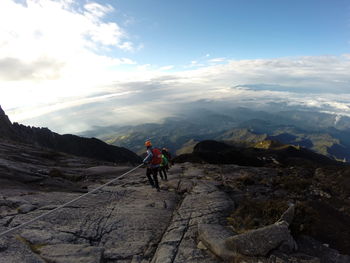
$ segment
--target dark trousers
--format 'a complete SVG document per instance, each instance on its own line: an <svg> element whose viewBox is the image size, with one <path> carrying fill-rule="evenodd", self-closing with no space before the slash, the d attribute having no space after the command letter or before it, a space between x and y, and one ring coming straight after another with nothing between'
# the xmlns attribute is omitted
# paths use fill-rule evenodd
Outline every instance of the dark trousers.
<svg viewBox="0 0 350 263"><path fill-rule="evenodd" d="M159 189L158 176L157 178L158 170L160 168L147 168L146 173L147 179L148 177L149 182L152 187L157 187L155 188ZM151 176L151 174L153 176L153 180Z"/></svg>
<svg viewBox="0 0 350 263"><path fill-rule="evenodd" d="M166 173L167 167L165 166L161 166L163 167L160 167L159 173L162 180L167 180L167 171Z"/></svg>

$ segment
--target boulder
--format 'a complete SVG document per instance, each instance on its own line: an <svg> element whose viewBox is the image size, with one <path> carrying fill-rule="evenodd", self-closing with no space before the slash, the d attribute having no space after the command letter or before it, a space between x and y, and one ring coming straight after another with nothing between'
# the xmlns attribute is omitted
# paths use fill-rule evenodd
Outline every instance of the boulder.
<svg viewBox="0 0 350 263"><path fill-rule="evenodd" d="M202 243L216 255L222 259L228 261L233 261L236 256L235 252L227 248L225 241L234 234L227 228L221 225L217 224L198 224L198 236Z"/></svg>
<svg viewBox="0 0 350 263"><path fill-rule="evenodd" d="M290 251L296 249L296 244L288 228L288 223L282 221L271 225L254 230L249 231L245 233L227 238L225 242L227 248L240 254L248 256L266 256L271 251L277 249L282 245L285 251L288 247Z"/></svg>

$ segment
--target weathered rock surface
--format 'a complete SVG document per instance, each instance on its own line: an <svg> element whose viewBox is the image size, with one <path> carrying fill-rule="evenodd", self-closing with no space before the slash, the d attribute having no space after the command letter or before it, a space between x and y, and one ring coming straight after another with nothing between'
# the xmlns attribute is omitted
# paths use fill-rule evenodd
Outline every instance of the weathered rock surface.
<svg viewBox="0 0 350 263"><path fill-rule="evenodd" d="M198 223L226 224L226 217L234 207L233 201L222 191L217 187L218 182L198 179L204 177L204 171L198 168L192 169L190 165L173 167L169 174L169 181L160 182L162 187L169 190L158 192L149 186L144 174L145 170L139 170L100 191L85 198L18 231L19 238L16 242L26 250L19 250L10 243L4 242L0 252L0 262L20 262L105 262L109 263L118 262L219 262L220 260L207 250L198 249ZM45 192L27 187L19 183L14 192L4 189L0 190L0 196L7 196L0 203L3 212L1 222L0 231L19 225L80 195L80 193L55 191ZM85 168L85 173L91 181L89 188L93 188L105 182L109 179L131 168L125 167L113 167L101 166L97 167ZM13 248L21 252L21 257L12 255ZM171 181L177 181L175 185L167 184Z"/></svg>
<svg viewBox="0 0 350 263"><path fill-rule="evenodd" d="M225 243L228 248L241 254L248 256L266 256L270 252L278 248L283 245L284 248L290 250L287 252L291 252L296 249L296 244L288 229L288 225L285 221L281 221L274 224L238 235L233 236L227 239Z"/></svg>
<svg viewBox="0 0 350 263"><path fill-rule="evenodd" d="M298 215L292 206L277 213L276 224L254 230L241 232L231 230L236 226L231 223L233 212L239 210L246 197L259 199L265 202L268 195L275 196L275 192L280 190L269 186L280 174L271 168L242 167L234 165L222 166L184 164L172 166L169 172L168 181L160 181L162 191L158 192L148 184L144 169L140 169L117 181L111 185L27 226L16 233L0 239L0 263L22 262L27 263L57 262L72 263L80 262L97 263L164 263L168 262L175 263L195 262L214 263L220 262L275 263L293 262L298 263L350 262L348 257L332 249L313 248L314 243L297 239L298 251L293 251L295 244L287 228L293 226L293 222ZM132 168L127 166L117 166L62 154L48 155L48 151L23 147L20 156L11 151L17 147L4 143L0 144L0 156L4 163L11 162L0 174L2 186L0 190L0 232L28 221L60 205L81 195L83 191L91 190ZM34 181L26 179L31 176L35 177ZM264 183L256 183L258 177Z"/></svg>
<svg viewBox="0 0 350 263"><path fill-rule="evenodd" d="M100 263L102 259L103 248L77 244L59 244L55 245L50 245L44 246L38 249L41 256L45 261L49 262L64 263L68 262L85 263Z"/></svg>
<svg viewBox="0 0 350 263"><path fill-rule="evenodd" d="M0 240L0 262L3 263L17 263L21 262L26 263L47 263L40 256L35 253L33 253L28 245L29 244L25 242L19 238L11 237L5 237Z"/></svg>
<svg viewBox="0 0 350 263"><path fill-rule="evenodd" d="M151 263L182 262L217 262L217 259L208 257L208 254L197 248L198 224L219 223L225 224L225 218L233 208L234 204L226 194L218 189L213 182L207 181L198 181L196 185L189 194L185 196L177 210L174 214L171 222L164 234L162 239L159 244L156 252ZM189 173L185 172L184 177L191 175L191 169Z"/></svg>
<svg viewBox="0 0 350 263"><path fill-rule="evenodd" d="M118 185L106 188L100 192L87 197L65 208L38 221L18 232L22 240L24 241L36 250L28 254L37 253L43 259L49 262L123 262L130 262L135 255L139 255L146 259L151 258L157 243L165 230L170 219L177 201L177 196L175 192L157 192L149 186L142 183L137 186L122 187ZM53 208L78 196L78 193L46 192L38 192L34 195L22 193L21 198L37 205L39 209L23 214L16 214L6 226L0 227L0 232L9 227L13 227L29 220ZM19 262L12 259L11 254L1 253L0 262ZM131 175L135 180L144 176L142 170ZM119 184L126 184L122 179ZM7 244L6 250L12 244ZM20 262L32 262L23 260Z"/></svg>
<svg viewBox="0 0 350 263"><path fill-rule="evenodd" d="M199 238L204 245L208 248L216 255L222 259L228 261L233 261L237 257L237 253L226 246L226 240L234 235L233 231L219 224L199 224L198 229Z"/></svg>

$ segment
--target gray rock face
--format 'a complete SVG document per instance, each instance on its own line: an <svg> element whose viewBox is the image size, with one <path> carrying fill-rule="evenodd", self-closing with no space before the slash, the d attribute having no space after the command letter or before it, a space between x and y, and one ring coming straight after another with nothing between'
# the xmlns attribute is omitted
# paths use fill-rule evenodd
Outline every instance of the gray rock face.
<svg viewBox="0 0 350 263"><path fill-rule="evenodd" d="M234 206L233 202L211 182L197 182L197 184L189 194L185 196L178 209L174 214L171 222L164 234L162 239L159 244L156 252L151 263L162 263L173 262L177 263L186 262L217 262L217 259L208 255L205 251L198 249L197 245L198 229L198 224L209 224L207 223L217 224L224 221L229 212ZM186 179L186 171L184 176Z"/></svg>
<svg viewBox="0 0 350 263"><path fill-rule="evenodd" d="M218 189L215 182L207 181L198 181L197 175L203 177L203 171L196 170L195 176L190 166L179 169L176 165L169 175L169 181L179 181L173 187L162 182L161 187L169 190L158 192L149 186L144 174L145 170L139 170L120 180L114 186L110 186L67 207L38 221L18 232L20 239L19 243L28 249L22 253L24 258L28 255L32 255L40 261L73 263L78 262L163 262L221 262L210 251L198 248L198 224L216 224L225 223L226 217L233 208L234 204L226 194ZM25 207L30 204L38 208L26 213L15 213L7 223L0 226L0 231L10 227L14 227L80 195L79 193L46 192L36 192L35 194L22 190L19 196L14 193L11 199L16 201L2 203L9 205ZM87 169L87 173L92 174L94 179L100 174L107 177L117 171L124 172L126 168L117 168L113 169L102 166ZM10 243L5 242L0 253L1 258L6 262L14 262ZM183 191L181 185L186 185L186 191ZM24 263L33 261L22 259ZM100 184L95 184L92 189Z"/></svg>
<svg viewBox="0 0 350 263"><path fill-rule="evenodd" d="M40 254L42 258L48 262L63 263L69 262L84 263L100 263L102 259L103 248L77 244L59 244L57 245L48 245L38 249Z"/></svg>
<svg viewBox="0 0 350 263"><path fill-rule="evenodd" d="M208 248L216 255L222 259L228 261L233 261L237 256L238 254L226 247L226 239L227 239L235 234L232 231L221 225L215 224L199 224L198 229L199 238L207 248Z"/></svg>
<svg viewBox="0 0 350 263"><path fill-rule="evenodd" d="M104 191L88 196L80 201L38 221L18 232L22 240L31 247L35 248L34 254L45 261L50 262L62 262L66 263L85 262L130 262L135 255L139 255L144 258L151 258L154 252L156 243L160 239L170 220L177 201L177 196L175 192L157 192L149 186L142 183L135 186L120 186L107 187ZM6 225L13 227L29 220L56 206L47 206L47 202L58 205L81 195L77 193L61 193L57 192L45 193L38 192L34 195L22 195L27 201L37 203L39 209L23 214L18 214ZM12 244L7 244L0 253L1 258L6 262L31 262L26 260L14 261L11 254L7 253ZM127 181L136 181L144 176L143 170L134 173L128 178L118 184L127 185ZM7 227L1 226L0 231L3 231ZM32 254L30 248L25 254Z"/></svg>
<svg viewBox="0 0 350 263"><path fill-rule="evenodd" d="M284 249L288 249L290 253L297 247L294 240L290 233L288 228L288 224L284 221L282 221L265 227L254 230L252 230L242 234L233 236L226 240L226 246L230 249L244 255L249 256L265 256L271 251L278 248L283 245Z"/></svg>
<svg viewBox="0 0 350 263"><path fill-rule="evenodd" d="M234 170L242 169L237 166L224 167L232 177L225 177L213 166L197 166L187 163L171 167L167 181L160 181L162 191L158 192L148 184L144 169L140 169L119 180L111 185L27 226L16 233L0 240L0 263L32 263L55 262L74 263L78 262L97 263L196 263L240 262L251 263L282 263L286 262L305 263L325 263L324 259L338 259L343 261L328 261L336 263L347 263L347 256L336 254L318 257L317 252L300 249L294 254L295 243L289 232L286 221L291 222L294 212L292 207L281 216L281 222L259 229L237 235L227 225L227 219L235 210L234 200L240 200L242 193L237 189L234 196L223 187L222 181L235 180ZM125 166L114 167L104 163L97 165L89 160L70 156L42 157L43 151L26 149L20 157L21 162L15 162L15 155L2 159L12 162L23 170L27 164L27 174L40 173L41 180L34 182L25 181L26 175L7 166L8 170L4 169L8 178L12 175L14 180L3 179L0 191L0 232L28 221L81 195L82 186L87 190L91 190L132 168ZM259 173L258 168L245 167L244 171ZM52 166L60 172L50 173ZM299 242L300 246L309 247L305 243ZM71 178L83 178L77 180Z"/></svg>
<svg viewBox="0 0 350 263"><path fill-rule="evenodd" d="M31 204L24 204L22 205L17 208L19 213L24 214L25 214L34 210L38 208L37 207Z"/></svg>
<svg viewBox="0 0 350 263"><path fill-rule="evenodd" d="M0 240L0 263L17 263L21 262L26 263L47 263L38 255L32 252L28 245L19 239L18 238L10 237L5 237L7 238L2 238L2 240Z"/></svg>

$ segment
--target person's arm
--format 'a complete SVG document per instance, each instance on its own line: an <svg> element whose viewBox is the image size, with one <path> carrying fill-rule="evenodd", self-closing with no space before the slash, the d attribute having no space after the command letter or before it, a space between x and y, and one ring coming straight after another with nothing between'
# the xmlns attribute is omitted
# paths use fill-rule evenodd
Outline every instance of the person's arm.
<svg viewBox="0 0 350 263"><path fill-rule="evenodd" d="M144 158L143 163L147 164L148 163L152 160L153 156L153 155L152 151L148 149L147 151L147 155L145 159Z"/></svg>

